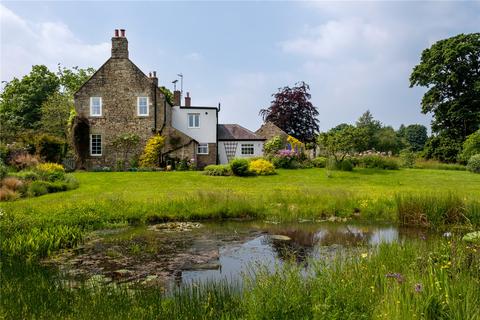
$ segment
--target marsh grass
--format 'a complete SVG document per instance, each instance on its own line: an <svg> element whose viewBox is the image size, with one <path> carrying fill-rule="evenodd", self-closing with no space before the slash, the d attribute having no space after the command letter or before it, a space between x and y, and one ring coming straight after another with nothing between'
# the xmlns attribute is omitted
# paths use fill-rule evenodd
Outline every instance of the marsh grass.
<svg viewBox="0 0 480 320"><path fill-rule="evenodd" d="M469 246L455 238L430 242L426 241L416 241L404 243L382 244L374 248L362 247L352 255L339 255L328 261L310 261L307 273L302 265L288 263L272 272L260 268L252 275L246 275L244 282L231 285L226 282L194 284L164 294L160 289L148 287L132 289L126 286L82 286L73 289L56 271L36 265L10 260L1 263L1 276L0 317L6 318L67 319L468 319L480 319L480 248Z"/></svg>

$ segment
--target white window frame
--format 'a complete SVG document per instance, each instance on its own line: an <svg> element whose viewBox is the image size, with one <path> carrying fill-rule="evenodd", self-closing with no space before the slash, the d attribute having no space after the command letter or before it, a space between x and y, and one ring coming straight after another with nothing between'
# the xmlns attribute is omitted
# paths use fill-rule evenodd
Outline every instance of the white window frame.
<svg viewBox="0 0 480 320"><path fill-rule="evenodd" d="M95 97L90 97L90 116L95 117L101 117L103 113L103 106L102 97L94 96ZM93 100L95 99L98 98L99 100L100 105L99 106L99 112L98 114L94 114L93 111Z"/></svg>
<svg viewBox="0 0 480 320"><path fill-rule="evenodd" d="M187 122L188 128L200 128L200 113L188 113L188 119L187 117L188 124ZM190 118L193 117L193 126L190 126ZM195 125L196 123L195 119L198 119L197 124L198 125Z"/></svg>
<svg viewBox="0 0 480 320"><path fill-rule="evenodd" d="M242 143L241 146L241 155L251 156L252 154L252 157L255 153L254 143ZM252 153L244 153L244 148L249 148L250 150L250 146L252 149Z"/></svg>
<svg viewBox="0 0 480 320"><path fill-rule="evenodd" d="M103 138L101 134L90 134L90 156L102 156L103 152ZM99 136L100 138L100 152L99 154L95 153L94 155L93 150L93 136Z"/></svg>
<svg viewBox="0 0 480 320"><path fill-rule="evenodd" d="M149 116L149 98L145 96L141 96L137 97L137 116L141 116L144 117ZM141 113L140 104L140 100L142 99L145 98L146 100L146 113Z"/></svg>
<svg viewBox="0 0 480 320"><path fill-rule="evenodd" d="M197 146L197 154L202 155L208 155L209 153L209 148L208 143L199 143ZM206 152L200 152L201 147L202 148L206 148Z"/></svg>

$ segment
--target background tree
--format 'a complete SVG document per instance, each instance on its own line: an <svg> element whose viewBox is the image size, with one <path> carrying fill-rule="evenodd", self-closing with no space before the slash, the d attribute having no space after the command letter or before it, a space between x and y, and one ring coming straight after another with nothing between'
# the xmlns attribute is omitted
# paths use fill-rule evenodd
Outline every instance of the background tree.
<svg viewBox="0 0 480 320"><path fill-rule="evenodd" d="M470 34L462 34L446 39L437 42L422 52L420 63L414 68L410 78L410 87L417 86L423 86L428 88L422 99L422 113L433 113L432 132L439 134L431 141L429 148L436 144L444 146L453 141L457 146L463 142L467 136L479 129L480 125L480 32ZM451 154L445 154L439 158L451 158ZM453 148L442 148L446 151L451 152ZM447 139L440 142L439 139Z"/></svg>
<svg viewBox="0 0 480 320"><path fill-rule="evenodd" d="M425 126L418 124L413 124L399 129L399 133L412 150L413 151L422 151L428 138L427 132L427 128Z"/></svg>
<svg viewBox="0 0 480 320"><path fill-rule="evenodd" d="M363 138L358 141L357 151L361 152L368 150L378 149L378 133L382 126L381 122L374 119L372 113L368 110L362 114L356 122L356 126L358 129L357 134Z"/></svg>
<svg viewBox="0 0 480 320"><path fill-rule="evenodd" d="M319 114L317 109L310 101L309 86L304 82L299 82L292 88L288 87L280 88L278 92L273 95L274 99L269 108L260 110L260 114L264 121L270 121L287 133L305 143L310 142L314 142L319 130L319 121L317 118Z"/></svg>
<svg viewBox="0 0 480 320"><path fill-rule="evenodd" d="M3 141L11 139L18 133L26 129L37 129L41 118L41 104L46 101L48 97L59 89L60 82L57 76L42 65L36 65L32 67L31 72L20 80L16 78L7 83L3 91L0 96L0 121L2 124L0 130L0 137Z"/></svg>
<svg viewBox="0 0 480 320"><path fill-rule="evenodd" d="M475 155L476 154L480 154L480 129L468 136L464 143L463 144L462 152L459 156L461 162L467 163L471 156Z"/></svg>
<svg viewBox="0 0 480 320"><path fill-rule="evenodd" d="M339 125L341 126L332 129L325 133L321 133L318 137L318 143L321 148L330 156L334 158L337 164L343 161L346 156L355 152L358 145L358 137L359 129L354 126L350 125Z"/></svg>

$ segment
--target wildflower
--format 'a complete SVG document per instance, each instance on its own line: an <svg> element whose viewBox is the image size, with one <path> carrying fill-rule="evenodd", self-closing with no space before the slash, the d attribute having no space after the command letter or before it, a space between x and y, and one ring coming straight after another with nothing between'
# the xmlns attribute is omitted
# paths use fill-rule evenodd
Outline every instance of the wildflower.
<svg viewBox="0 0 480 320"><path fill-rule="evenodd" d="M362 253L361 256L363 258L367 258L368 257L368 253Z"/></svg>
<svg viewBox="0 0 480 320"><path fill-rule="evenodd" d="M415 284L414 288L415 292L419 293L422 292L423 288L422 284L420 283L416 283L418 284Z"/></svg>
<svg viewBox="0 0 480 320"><path fill-rule="evenodd" d="M449 238L453 235L452 234L451 232L445 232L444 234L443 232L443 237L448 238Z"/></svg>
<svg viewBox="0 0 480 320"><path fill-rule="evenodd" d="M404 276L402 274L398 273L387 273L385 276L388 278L392 278L396 279L396 281L400 284L404 282L405 280Z"/></svg>

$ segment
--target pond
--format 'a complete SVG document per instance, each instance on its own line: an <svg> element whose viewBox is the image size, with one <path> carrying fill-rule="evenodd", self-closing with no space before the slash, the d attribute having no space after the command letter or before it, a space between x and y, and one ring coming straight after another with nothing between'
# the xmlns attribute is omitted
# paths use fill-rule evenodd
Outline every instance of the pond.
<svg viewBox="0 0 480 320"><path fill-rule="evenodd" d="M147 226L95 231L80 248L64 251L45 261L45 264L59 266L74 287L80 280L108 284L117 284L122 283L158 286L166 290L182 285L201 282L225 280L231 282L241 280L243 274L258 266L272 270L286 261L293 261L307 265L310 260L329 259L335 255L364 251L383 242L406 241L410 239L425 239L431 236L425 229L403 228L392 225L376 225L345 222L322 222L304 221L296 223L280 223L264 221L230 221L226 222L173 222Z"/></svg>

